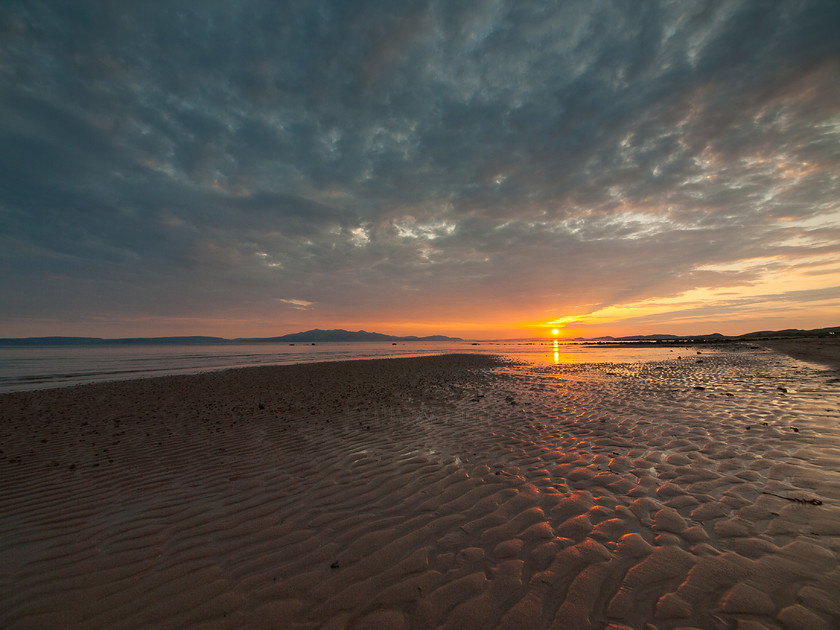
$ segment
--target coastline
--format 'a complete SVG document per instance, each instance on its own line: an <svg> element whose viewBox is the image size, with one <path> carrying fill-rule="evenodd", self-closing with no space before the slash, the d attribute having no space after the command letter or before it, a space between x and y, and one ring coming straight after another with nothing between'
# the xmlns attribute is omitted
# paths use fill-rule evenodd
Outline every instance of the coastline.
<svg viewBox="0 0 840 630"><path fill-rule="evenodd" d="M608 627L711 627L714 623L830 627L840 624L840 609L834 601L840 569L840 394L821 372L763 351L700 349L698 356L635 364L518 365L480 354L270 366L3 394L0 430L0 625L7 627L140 627L531 628Z"/></svg>
<svg viewBox="0 0 840 630"><path fill-rule="evenodd" d="M800 360L823 364L836 370L840 370L840 339L829 337L819 338L785 339L776 339L756 341L755 343Z"/></svg>

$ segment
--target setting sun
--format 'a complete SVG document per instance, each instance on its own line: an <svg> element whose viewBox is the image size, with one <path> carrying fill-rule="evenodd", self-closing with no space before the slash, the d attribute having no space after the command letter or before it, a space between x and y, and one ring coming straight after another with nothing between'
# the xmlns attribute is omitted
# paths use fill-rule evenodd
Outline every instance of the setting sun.
<svg viewBox="0 0 840 630"><path fill-rule="evenodd" d="M554 335L558 335L559 334L559 330L556 328L552 330L552 334Z"/></svg>

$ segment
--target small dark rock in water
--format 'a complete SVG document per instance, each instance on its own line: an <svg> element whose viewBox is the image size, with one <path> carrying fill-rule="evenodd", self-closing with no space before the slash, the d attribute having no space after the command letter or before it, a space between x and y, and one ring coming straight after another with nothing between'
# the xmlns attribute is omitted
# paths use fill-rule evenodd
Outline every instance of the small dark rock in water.
<svg viewBox="0 0 840 630"><path fill-rule="evenodd" d="M340 565L338 561L334 561L330 566L331 569L336 569L340 568Z"/></svg>
<svg viewBox="0 0 840 630"><path fill-rule="evenodd" d="M796 427L792 427L794 426L790 427L793 431L793 432L798 433L799 431L800 430Z"/></svg>
<svg viewBox="0 0 840 630"><path fill-rule="evenodd" d="M706 389L704 386L695 386L694 389L697 390L702 391Z"/></svg>
<svg viewBox="0 0 840 630"><path fill-rule="evenodd" d="M751 425L750 427L749 425L745 427L746 430L750 430L751 429Z"/></svg>
<svg viewBox="0 0 840 630"><path fill-rule="evenodd" d="M788 390L784 387L780 386L776 388L781 392L786 393L787 393Z"/></svg>

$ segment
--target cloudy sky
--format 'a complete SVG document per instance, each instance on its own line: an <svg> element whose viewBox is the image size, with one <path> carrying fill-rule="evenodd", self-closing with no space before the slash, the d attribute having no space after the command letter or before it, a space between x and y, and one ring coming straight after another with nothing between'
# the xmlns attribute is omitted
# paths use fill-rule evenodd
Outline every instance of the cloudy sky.
<svg viewBox="0 0 840 630"><path fill-rule="evenodd" d="M818 1L369 0L3 1L0 19L0 336L89 335L110 337L191 334L264 337L317 327L363 329L395 334L452 334L475 338L527 336L558 327L570 335L725 332L839 325L840 312L840 2Z"/></svg>

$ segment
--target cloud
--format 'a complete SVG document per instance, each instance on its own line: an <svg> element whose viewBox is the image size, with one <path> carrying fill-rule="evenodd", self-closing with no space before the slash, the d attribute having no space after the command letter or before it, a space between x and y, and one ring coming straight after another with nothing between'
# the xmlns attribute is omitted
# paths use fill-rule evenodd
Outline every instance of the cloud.
<svg viewBox="0 0 840 630"><path fill-rule="evenodd" d="M840 169L840 56L835 45L840 9L830 0L768 7L764 2L522 4L510 1L312 2L111 3L10 1L0 24L0 259L5 321L136 315L240 322L243 311L266 323L292 304L272 297L293 295L311 318L396 321L424 312L430 321L499 324L554 319L699 289L743 288L775 278L808 275L813 291L828 290L837 282L838 180ZM821 268L810 272L814 247L822 248ZM775 261L764 266L737 266L761 256ZM768 301L787 309L781 296Z"/></svg>
<svg viewBox="0 0 840 630"><path fill-rule="evenodd" d="M292 299L288 299L278 298L278 301L289 305L293 308L300 310L305 310L312 306L314 303L304 300Z"/></svg>

